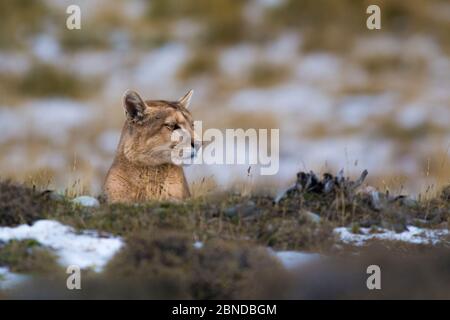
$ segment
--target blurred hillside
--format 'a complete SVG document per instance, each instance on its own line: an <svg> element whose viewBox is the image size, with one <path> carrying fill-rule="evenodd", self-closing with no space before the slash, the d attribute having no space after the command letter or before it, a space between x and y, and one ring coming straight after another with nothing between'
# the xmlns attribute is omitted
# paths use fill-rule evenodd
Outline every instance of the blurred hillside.
<svg viewBox="0 0 450 320"><path fill-rule="evenodd" d="M70 188L74 193L99 192L102 180L111 163L124 117L120 98L126 89L133 88L149 99L177 99L189 89L194 89L193 112L195 118L204 121L204 127L227 128L280 128L280 173L273 177L252 177L254 184L286 185L299 169L319 171L345 169L351 173L368 168L372 185L413 193L432 193L450 180L449 150L450 146L450 38L450 2L442 0L335 1L331 0L198 0L108 1L102 0L17 1L0 1L0 176L60 189ZM209 177L222 187L247 174L247 166L192 166L186 169L191 183ZM369 4L379 4L382 14L382 30L373 32L366 28L366 9ZM82 12L82 30L66 30L66 6L78 3Z"/></svg>

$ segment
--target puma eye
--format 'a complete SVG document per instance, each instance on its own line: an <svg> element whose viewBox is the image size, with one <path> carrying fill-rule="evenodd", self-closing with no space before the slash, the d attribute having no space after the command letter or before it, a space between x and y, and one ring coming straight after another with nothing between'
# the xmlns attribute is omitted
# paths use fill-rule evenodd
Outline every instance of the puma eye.
<svg viewBox="0 0 450 320"><path fill-rule="evenodd" d="M164 125L168 128L168 129L172 131L178 128L178 125L173 123L168 123Z"/></svg>

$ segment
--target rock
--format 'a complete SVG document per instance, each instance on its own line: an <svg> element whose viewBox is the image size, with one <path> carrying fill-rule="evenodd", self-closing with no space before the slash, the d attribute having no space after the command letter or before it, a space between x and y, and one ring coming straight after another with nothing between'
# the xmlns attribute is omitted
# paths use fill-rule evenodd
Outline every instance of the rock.
<svg viewBox="0 0 450 320"><path fill-rule="evenodd" d="M274 204L280 203L283 200L287 198L293 197L301 192L301 186L297 181L296 183L285 191L282 192L278 194L274 201Z"/></svg>
<svg viewBox="0 0 450 320"><path fill-rule="evenodd" d="M252 201L248 201L248 202L231 207L225 209L224 212L225 216L232 218L238 215L239 215L244 218L245 218L256 215L260 212L259 211L256 207L256 204Z"/></svg>
<svg viewBox="0 0 450 320"><path fill-rule="evenodd" d="M401 223L395 223L394 225L393 223L393 228L396 233L400 233L408 230L405 224Z"/></svg>
<svg viewBox="0 0 450 320"><path fill-rule="evenodd" d="M403 205L409 208L413 208L418 206L418 201L410 197L406 197L402 199L401 200L402 205Z"/></svg>
<svg viewBox="0 0 450 320"><path fill-rule="evenodd" d="M412 218L412 223L410 223L418 227L428 227L431 223L432 222L425 220L427 219L422 219L414 218L413 220Z"/></svg>
<svg viewBox="0 0 450 320"><path fill-rule="evenodd" d="M73 202L74 204L86 207L99 207L100 205L100 204L99 200L93 197L89 196L80 196L72 200L72 204Z"/></svg>
<svg viewBox="0 0 450 320"><path fill-rule="evenodd" d="M56 192L52 192L50 195L50 199L54 201L63 201L65 199L64 195L60 194Z"/></svg>
<svg viewBox="0 0 450 320"><path fill-rule="evenodd" d="M321 221L321 217L319 215L309 211L302 211L302 215L308 219L310 221L314 223L320 223Z"/></svg>
<svg viewBox="0 0 450 320"><path fill-rule="evenodd" d="M362 219L360 222L360 226L364 228L369 228L378 224L378 221L374 219L370 218L365 218L367 219Z"/></svg>
<svg viewBox="0 0 450 320"><path fill-rule="evenodd" d="M381 227L385 229L388 229L393 230L397 233L400 233L408 230L405 224L399 221L395 222L384 221L384 219L381 223Z"/></svg>
<svg viewBox="0 0 450 320"><path fill-rule="evenodd" d="M224 210L224 215L228 217L228 218L232 218L236 216L238 212L236 207L229 207Z"/></svg>
<svg viewBox="0 0 450 320"><path fill-rule="evenodd" d="M202 249L204 245L204 243L200 241L195 241L193 245L194 248L197 249Z"/></svg>
<svg viewBox="0 0 450 320"><path fill-rule="evenodd" d="M276 204L287 198L295 198L298 194L312 193L326 195L335 192L343 192L348 197L353 197L357 189L361 187L368 174L367 170L364 170L356 181L353 181L349 178L345 178L343 170L340 170L336 176L329 173L324 173L322 178L319 178L312 170L308 173L304 172L298 172L295 184L285 191L281 193L275 198L274 203Z"/></svg>
<svg viewBox="0 0 450 320"><path fill-rule="evenodd" d="M240 207L240 212L243 217L246 217L255 215L259 214L259 209L258 211L256 205L253 201L249 201L243 205L241 209Z"/></svg>
<svg viewBox="0 0 450 320"><path fill-rule="evenodd" d="M444 187L442 191L441 192L441 196L440 194L441 199L445 201L449 201L450 199L450 185L449 185L445 187Z"/></svg>
<svg viewBox="0 0 450 320"><path fill-rule="evenodd" d="M323 186L324 193L329 193L333 191L335 184L335 180L334 182L333 177L331 174L327 173L326 172L323 176L323 182L324 188Z"/></svg>
<svg viewBox="0 0 450 320"><path fill-rule="evenodd" d="M443 220L444 222L444 220L441 213L437 213L431 220L431 223L434 224L440 224Z"/></svg>
<svg viewBox="0 0 450 320"><path fill-rule="evenodd" d="M375 191L374 191L370 194L371 198L371 202L372 208L379 211L380 210L384 207L383 206L380 199L380 195L379 192Z"/></svg>
<svg viewBox="0 0 450 320"><path fill-rule="evenodd" d="M64 195L60 194L53 190L46 190L41 193L41 195L47 199L54 201L63 201L64 199Z"/></svg>

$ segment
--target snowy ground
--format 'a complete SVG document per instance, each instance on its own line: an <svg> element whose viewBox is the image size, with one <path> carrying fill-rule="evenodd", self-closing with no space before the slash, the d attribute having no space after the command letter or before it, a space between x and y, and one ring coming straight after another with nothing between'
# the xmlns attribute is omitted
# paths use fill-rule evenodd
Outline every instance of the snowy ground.
<svg viewBox="0 0 450 320"><path fill-rule="evenodd" d="M118 237L100 235L94 231L85 231L77 234L72 228L52 220L41 220L31 225L22 225L15 227L0 227L0 242L7 242L13 240L34 239L44 246L54 251L59 258L59 262L62 266L77 265L81 268L90 268L97 272L101 272L103 268L108 262L124 245L122 239ZM336 228L334 232L342 242L352 245L361 246L368 240L383 240L402 241L417 244L424 244L435 245L441 242L449 243L448 238L450 231L446 229L427 229L409 226L407 231L399 233L384 229L378 229L376 233L370 233L370 229L361 227L360 234L354 234L344 227ZM312 263L323 261L324 256L316 253L293 251L275 251L268 247L269 253L278 259L287 270L292 270L300 268ZM0 290L10 288L26 280L28 276L10 272L7 266L0 266ZM196 249L200 250L205 246L203 242L197 241L192 244Z"/></svg>
<svg viewBox="0 0 450 320"><path fill-rule="evenodd" d="M54 250L59 258L59 263L66 267L70 265L76 265L83 269L90 268L99 273L105 265L115 254L122 247L123 243L121 239L117 237L100 237L95 231L88 231L78 234L70 227L63 225L57 221L47 220L39 220L31 226L27 225L22 225L15 227L0 227L0 241L5 242L15 240L34 239L44 246Z"/></svg>
<svg viewBox="0 0 450 320"><path fill-rule="evenodd" d="M287 269L295 269L320 260L323 257L319 254L315 253L311 253L292 251L277 251L269 250L273 255L279 259L283 266Z"/></svg>
<svg viewBox="0 0 450 320"><path fill-rule="evenodd" d="M406 231L399 233L385 229L377 229L376 233L372 233L369 228L360 228L360 234L351 233L348 229L344 227L336 228L334 231L339 237L342 242L358 246L362 246L366 241L374 239L381 240L401 241L416 244L430 244L434 245L441 242L449 244L448 236L450 235L450 231L447 229L430 229L420 228L413 226L408 226ZM447 240L444 238L447 237Z"/></svg>
<svg viewBox="0 0 450 320"><path fill-rule="evenodd" d="M24 275L19 274L10 272L8 268L4 267L0 267L0 290L10 289L11 288L21 283L27 279L28 277Z"/></svg>
<svg viewBox="0 0 450 320"><path fill-rule="evenodd" d="M216 73L181 80L178 75L195 52L190 44L195 32L191 34L188 20L180 23L175 37L166 43L144 50L133 47L129 55L127 39L134 33L126 28L116 47L106 50L89 49L66 52L55 34L36 35L29 53L0 53L0 73L27 73L34 63L41 60L61 69L70 69L75 75L88 79L99 77L102 87L91 98L79 99L56 97L40 97L0 103L0 126L3 130L0 139L0 171L22 178L23 168L28 168L25 177L45 169L51 171L54 184L59 188L67 187L67 168L80 170L83 182L98 192L118 143L123 115L120 99L125 89L134 88L150 99L174 99L190 88L196 89L192 108L197 120L204 120L205 126L252 127L259 125L251 115L256 114L280 129L280 173L270 179L274 183L286 183L298 169L347 168L357 162L360 168L367 168L373 175L406 175L412 178L401 183L414 192L423 187L424 157L433 159L447 151L450 137L447 121L450 115L450 57L430 36L415 34L399 38L388 32L372 37L357 39L347 53L303 50L303 34L286 30L267 43L234 43L218 49ZM231 167L221 166L194 166L187 170L191 182L213 175L220 185L228 186L245 174L248 165ZM267 87L261 87L247 80L256 64L267 65L289 70L286 76ZM250 1L252 19L270 7L266 4L283 1ZM439 180L441 174L439 165L434 164L426 177ZM390 67L389 61L399 60L412 75ZM133 1L126 4L121 12L138 12ZM368 65L380 63L380 74L371 71ZM421 81L403 81L407 76Z"/></svg>

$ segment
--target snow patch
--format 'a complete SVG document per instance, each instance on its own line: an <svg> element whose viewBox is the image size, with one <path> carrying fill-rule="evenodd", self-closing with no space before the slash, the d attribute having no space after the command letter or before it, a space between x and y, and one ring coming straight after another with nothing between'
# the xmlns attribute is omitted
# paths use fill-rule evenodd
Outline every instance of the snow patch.
<svg viewBox="0 0 450 320"><path fill-rule="evenodd" d="M298 116L305 116L310 120L318 120L326 118L332 111L333 102L331 98L323 92L312 86L306 85L288 85L290 84L264 89L258 89L254 88L241 90L231 96L228 106L233 110L244 111L273 111L275 107L278 113L294 113Z"/></svg>
<svg viewBox="0 0 450 320"><path fill-rule="evenodd" d="M389 94L373 95L357 95L344 97L338 106L338 110L340 123L351 126L359 126L374 117L378 116L382 116L389 113L398 102L396 95L387 93Z"/></svg>
<svg viewBox="0 0 450 320"><path fill-rule="evenodd" d="M79 205L87 207L99 207L100 205L99 201L96 198L88 196L80 196L72 200L73 203Z"/></svg>
<svg viewBox="0 0 450 320"><path fill-rule="evenodd" d="M193 245L194 248L197 249L202 249L204 245L204 243L200 241L195 241Z"/></svg>
<svg viewBox="0 0 450 320"><path fill-rule="evenodd" d="M228 77L236 78L242 77L242 73L247 73L251 65L260 58L260 53L257 48L257 47L246 44L244 45L240 45L225 49L219 54L219 59L218 63L222 74Z"/></svg>
<svg viewBox="0 0 450 320"><path fill-rule="evenodd" d="M100 237L97 232L89 231L78 234L70 227L62 224L56 221L48 220L39 220L31 226L27 225L22 225L15 227L0 227L0 241L7 242L13 240L33 239L37 241L42 245L54 250L59 257L59 263L64 266L76 265L83 269L86 268L92 268L95 272L100 272L106 264L118 251L122 247L123 243L122 239L118 237Z"/></svg>
<svg viewBox="0 0 450 320"><path fill-rule="evenodd" d="M331 54L323 53L318 53L314 54L311 54L304 57L298 66L296 70L296 75L299 80L309 81L313 83L334 82L338 82L340 77L342 77L342 72L343 64L339 57Z"/></svg>
<svg viewBox="0 0 450 320"><path fill-rule="evenodd" d="M292 62L296 60L298 56L298 49L301 43L301 37L299 37L297 33L285 33L265 47L265 60L273 64L278 64L282 65L288 62Z"/></svg>
<svg viewBox="0 0 450 320"><path fill-rule="evenodd" d="M21 107L15 108L11 108L7 106L0 107L0 126L3 128L0 143L15 138L25 138L30 134L48 139L57 143L65 143L69 136L69 131L87 124L95 117L96 112L93 111L91 106L71 100L59 98L35 100Z"/></svg>
<svg viewBox="0 0 450 320"><path fill-rule="evenodd" d="M361 234L357 234L351 233L346 227L335 228L333 233L337 234L342 242L359 246L364 245L366 241L373 239L409 242L415 244L430 244L434 245L440 242L449 242L443 239L443 237L450 235L450 231L446 229L430 229L420 228L413 226L408 226L406 231L399 233L397 233L391 230L383 229L378 229L376 233L370 233L370 228L360 228Z"/></svg>
<svg viewBox="0 0 450 320"><path fill-rule="evenodd" d="M282 264L286 269L292 269L312 263L318 261L323 257L317 253L311 253L292 251L280 251L276 252L269 248L269 252L277 258Z"/></svg>
<svg viewBox="0 0 450 320"><path fill-rule="evenodd" d="M0 73L19 75L23 74L30 68L31 62L29 58L26 54L22 53L16 53L18 52L10 53L0 52Z"/></svg>
<svg viewBox="0 0 450 320"><path fill-rule="evenodd" d="M48 34L42 34L33 39L32 44L32 51L36 57L43 61L48 62L54 61L59 57L61 52L59 42L52 36Z"/></svg>
<svg viewBox="0 0 450 320"><path fill-rule="evenodd" d="M26 275L22 275L11 272L10 272L8 268L4 267L0 267L0 290L1 290L9 289L21 283L27 279L28 278Z"/></svg>
<svg viewBox="0 0 450 320"><path fill-rule="evenodd" d="M167 92L167 86L172 84L176 79L176 75L181 66L185 63L188 57L186 45L174 43L170 43L154 50L142 57L134 72L134 79L139 86L145 88L153 88L154 92L159 92L161 96L164 96L164 92Z"/></svg>

